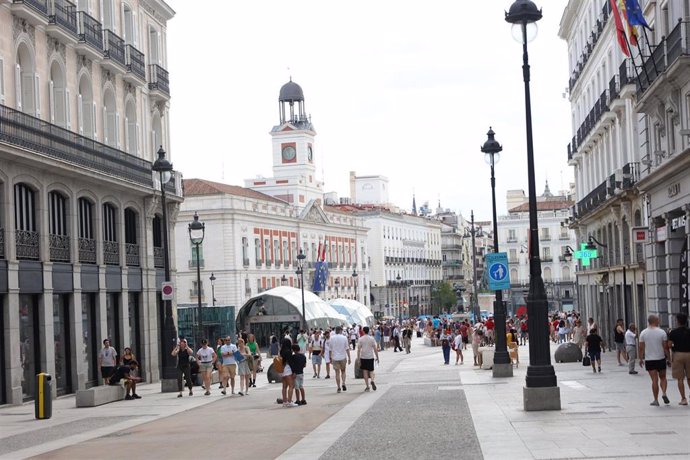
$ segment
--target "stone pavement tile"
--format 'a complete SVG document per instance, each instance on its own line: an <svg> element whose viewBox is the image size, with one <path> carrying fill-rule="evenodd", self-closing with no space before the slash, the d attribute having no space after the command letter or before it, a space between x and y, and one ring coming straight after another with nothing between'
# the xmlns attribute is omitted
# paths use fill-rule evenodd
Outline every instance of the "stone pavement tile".
<svg viewBox="0 0 690 460"><path fill-rule="evenodd" d="M575 448L553 448L551 449L535 449L531 450L531 453L535 459L563 459L582 458L584 457L583 453L579 450Z"/></svg>

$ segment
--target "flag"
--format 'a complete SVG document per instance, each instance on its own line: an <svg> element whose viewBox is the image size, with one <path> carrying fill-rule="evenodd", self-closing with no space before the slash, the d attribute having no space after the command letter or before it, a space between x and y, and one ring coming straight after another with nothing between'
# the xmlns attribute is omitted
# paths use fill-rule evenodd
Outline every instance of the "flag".
<svg viewBox="0 0 690 460"><path fill-rule="evenodd" d="M322 253L319 260L322 262L324 262L326 257L326 253L328 246L328 242L325 238L324 240L324 244L322 249Z"/></svg>
<svg viewBox="0 0 690 460"><path fill-rule="evenodd" d="M647 23L638 0L625 0L626 7L628 18L628 23L633 26L641 26L646 28L652 30L648 23Z"/></svg>
<svg viewBox="0 0 690 460"><path fill-rule="evenodd" d="M618 43L622 51L625 56L630 57L630 53L627 46L627 39L624 27L621 18L617 3L617 0L610 0L612 10L612 14L615 21L616 31Z"/></svg>
<svg viewBox="0 0 690 460"><path fill-rule="evenodd" d="M314 279L313 292L321 292L325 291L326 284L328 279L328 262L316 262L315 267Z"/></svg>
<svg viewBox="0 0 690 460"><path fill-rule="evenodd" d="M627 25L629 43L634 46L638 47L637 32L633 24L630 23L625 0L618 0L621 14L621 16Z"/></svg>
<svg viewBox="0 0 690 460"><path fill-rule="evenodd" d="M314 261L319 262L321 260L320 257L322 249L321 241L319 241L318 250L317 249L316 260Z"/></svg>

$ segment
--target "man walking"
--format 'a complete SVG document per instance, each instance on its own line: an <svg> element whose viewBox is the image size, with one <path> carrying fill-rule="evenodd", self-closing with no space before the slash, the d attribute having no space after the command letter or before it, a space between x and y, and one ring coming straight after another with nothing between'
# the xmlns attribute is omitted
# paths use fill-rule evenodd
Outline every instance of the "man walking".
<svg viewBox="0 0 690 460"><path fill-rule="evenodd" d="M192 387L190 357L193 357L193 351L187 344L187 342L183 337L177 346L173 350L171 354L177 358L177 374L178 398L182 398L183 376L185 380L185 383L189 390L189 396L193 395Z"/></svg>
<svg viewBox="0 0 690 460"><path fill-rule="evenodd" d="M109 339L103 339L103 347L98 356L99 367L100 367L102 377L105 385L109 384L109 380L115 369L117 358L117 353L115 349L111 345Z"/></svg>
<svg viewBox="0 0 690 460"><path fill-rule="evenodd" d="M359 340L358 344L357 355L365 384L365 392L370 391L369 380L371 378L371 387L375 392L377 389L374 379L374 358L378 364L379 359L376 341L373 337L369 335L369 327L363 326L363 331L364 335Z"/></svg>
<svg viewBox="0 0 690 460"><path fill-rule="evenodd" d="M629 375L630 374L634 375L639 373L635 369L635 364L637 359L638 351L637 337L636 330L636 325L631 322L625 334L624 341L625 339L625 347L628 358Z"/></svg>
<svg viewBox="0 0 690 460"><path fill-rule="evenodd" d="M669 356L667 334L663 329L659 328L659 318L655 315L649 315L648 320L648 327L641 332L639 340L640 365L645 367L649 374L652 381L652 390L654 398L650 405L659 407L658 396L660 386L662 393L662 398L665 404L669 404L670 402L666 394L667 385L666 372L667 363L669 360Z"/></svg>
<svg viewBox="0 0 690 460"><path fill-rule="evenodd" d="M626 354L625 339L625 334L624 323L623 319L618 318L616 322L614 329L614 340L615 344L617 361L619 366L623 366L624 365L621 360L621 355L628 362L628 358Z"/></svg>
<svg viewBox="0 0 690 460"><path fill-rule="evenodd" d="M313 367L313 378L320 378L320 374L322 359L323 344L323 340L321 336L321 332L319 329L315 329L313 334L310 338L309 343L309 351Z"/></svg>
<svg viewBox="0 0 690 460"><path fill-rule="evenodd" d="M337 394L343 391L347 391L346 382L346 371L347 367L351 362L350 350L347 337L343 335L343 330L342 326L336 326L335 333L330 339L330 345L331 361L335 374L337 386Z"/></svg>
<svg viewBox="0 0 690 460"><path fill-rule="evenodd" d="M237 347L231 343L231 337L227 336L224 341L225 343L221 348L221 357L222 363L221 380L223 388L221 392L224 396L229 382L231 389L231 394L235 394L234 389L235 385L236 367L236 360L234 354L237 350Z"/></svg>
<svg viewBox="0 0 690 460"><path fill-rule="evenodd" d="M672 375L677 381L679 391L681 398L680 405L688 405L685 392L685 381L687 380L690 387L690 330L687 324L688 316L682 312L676 315L678 326L669 333L669 344L672 351Z"/></svg>

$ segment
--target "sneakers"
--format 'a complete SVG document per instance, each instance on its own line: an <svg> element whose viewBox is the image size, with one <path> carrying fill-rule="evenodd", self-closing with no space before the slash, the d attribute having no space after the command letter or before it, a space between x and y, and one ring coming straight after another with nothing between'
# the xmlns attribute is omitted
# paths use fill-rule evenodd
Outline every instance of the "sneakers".
<svg viewBox="0 0 690 460"><path fill-rule="evenodd" d="M315 374L314 373L312 378L315 378L313 379L317 378L317 375Z"/></svg>
<svg viewBox="0 0 690 460"><path fill-rule="evenodd" d="M250 386L255 388L256 386L256 384L255 383L251 383L253 384Z"/></svg>
<svg viewBox="0 0 690 460"><path fill-rule="evenodd" d="M666 396L668 395L663 394L662 397L663 402L668 405L669 403L670 405L670 401L668 397Z"/></svg>
<svg viewBox="0 0 690 460"><path fill-rule="evenodd" d="M326 375L325 378L326 379L330 379L330 375Z"/></svg>
<svg viewBox="0 0 690 460"><path fill-rule="evenodd" d="M638 372L634 370L633 371L629 371L629 374L635 375L633 374L638 374Z"/></svg>
<svg viewBox="0 0 690 460"><path fill-rule="evenodd" d="M189 395L189 396L193 396L193 392L190 388Z"/></svg>
<svg viewBox="0 0 690 460"><path fill-rule="evenodd" d="M179 393L177 397L180 398L184 397L183 396L182 393Z"/></svg>
<svg viewBox="0 0 690 460"><path fill-rule="evenodd" d="M345 384L343 382L342 386L342 390L343 392L347 391L347 388Z"/></svg>
<svg viewBox="0 0 690 460"><path fill-rule="evenodd" d="M208 391L205 391L204 395L210 395L211 394L210 391L206 390Z"/></svg>
<svg viewBox="0 0 690 460"><path fill-rule="evenodd" d="M364 391L367 392L371 391L370 390L370 387L366 386L368 387L365 387Z"/></svg>
<svg viewBox="0 0 690 460"><path fill-rule="evenodd" d="M226 395L226 390L224 389L220 392L224 395Z"/></svg>
<svg viewBox="0 0 690 460"><path fill-rule="evenodd" d="M135 393L132 394L133 399L141 399L142 397Z"/></svg>
<svg viewBox="0 0 690 460"><path fill-rule="evenodd" d="M679 405L687 406L688 404L688 403L686 399L682 399L679 403Z"/></svg>
<svg viewBox="0 0 690 460"><path fill-rule="evenodd" d="M372 379L371 384L371 386L374 391L378 390L377 389L377 387L374 381Z"/></svg>
<svg viewBox="0 0 690 460"><path fill-rule="evenodd" d="M341 393L341 387L338 387L337 389L337 393Z"/></svg>
<svg viewBox="0 0 690 460"><path fill-rule="evenodd" d="M297 400L295 403L300 406L305 405L307 404L306 400Z"/></svg>
<svg viewBox="0 0 690 460"><path fill-rule="evenodd" d="M659 406L659 402L656 400L655 400L649 404L651 405L649 406Z"/></svg>
<svg viewBox="0 0 690 460"><path fill-rule="evenodd" d="M598 372L601 373L601 368L602 367L598 366Z"/></svg>
<svg viewBox="0 0 690 460"><path fill-rule="evenodd" d="M125 400L132 400L134 399L131 395L127 394L125 397Z"/></svg>
<svg viewBox="0 0 690 460"><path fill-rule="evenodd" d="M299 405L295 403L291 402L287 403L285 403L284 402L283 407L299 407Z"/></svg>
<svg viewBox="0 0 690 460"><path fill-rule="evenodd" d="M243 396L244 396L244 394L241 390L239 393L238 391L238 395Z"/></svg>

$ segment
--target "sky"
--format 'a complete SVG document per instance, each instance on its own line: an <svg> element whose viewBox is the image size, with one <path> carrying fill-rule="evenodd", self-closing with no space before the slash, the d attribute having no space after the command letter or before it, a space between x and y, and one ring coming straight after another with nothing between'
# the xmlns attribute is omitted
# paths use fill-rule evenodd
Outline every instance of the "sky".
<svg viewBox="0 0 690 460"><path fill-rule="evenodd" d="M276 1L196 0L166 0L177 13L168 24L168 65L171 93L171 159L186 178L200 178L243 186L245 179L272 175L271 127L278 124L278 93L290 77L303 88L306 108L317 133L314 150L318 176L325 181L325 191L348 197L350 170L360 175L383 175L389 178L390 201L403 209L411 209L413 193L418 207L427 200L434 210L438 204L468 217L472 208L477 220L491 220L490 170L480 150L490 125L504 149L495 170L498 215L506 214L506 190L528 189L521 43L515 42L503 15L513 0L460 1L456 0L353 0L346 2L315 0ZM566 43L556 35L567 0L537 0L544 13L536 39L529 44L536 186L540 195L547 179L554 194L572 182L573 172L567 164L566 147L571 137L570 106L566 92L569 74Z"/></svg>

